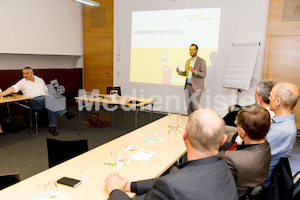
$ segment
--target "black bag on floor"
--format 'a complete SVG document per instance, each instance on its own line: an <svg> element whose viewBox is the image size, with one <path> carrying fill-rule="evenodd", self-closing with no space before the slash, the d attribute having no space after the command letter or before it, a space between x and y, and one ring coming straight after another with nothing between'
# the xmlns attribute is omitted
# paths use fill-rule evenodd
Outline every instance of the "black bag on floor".
<svg viewBox="0 0 300 200"><path fill-rule="evenodd" d="M18 122L15 118L13 118L11 119L5 120L3 123L3 128L4 132L10 132L12 133L21 131L25 129L26 127L22 124Z"/></svg>

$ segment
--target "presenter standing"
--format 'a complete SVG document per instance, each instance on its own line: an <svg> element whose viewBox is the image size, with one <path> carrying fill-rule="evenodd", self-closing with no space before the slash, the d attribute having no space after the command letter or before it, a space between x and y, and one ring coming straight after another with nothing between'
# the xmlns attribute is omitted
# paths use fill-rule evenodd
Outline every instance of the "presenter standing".
<svg viewBox="0 0 300 200"><path fill-rule="evenodd" d="M206 76L207 67L206 66L206 61L198 56L197 57L198 50L198 46L195 44L191 44L190 47L189 51L190 51L191 58L186 61L185 71L180 71L177 67L177 71L179 75L186 76L186 83L184 88L185 90L185 98L188 110L188 115L189 115L194 111L198 109L202 92L205 89L204 84L204 80Z"/></svg>

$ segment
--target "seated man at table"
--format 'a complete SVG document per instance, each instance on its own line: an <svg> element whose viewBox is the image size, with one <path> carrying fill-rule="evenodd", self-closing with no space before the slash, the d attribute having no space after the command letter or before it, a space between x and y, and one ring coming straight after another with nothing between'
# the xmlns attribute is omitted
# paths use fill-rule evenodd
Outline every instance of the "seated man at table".
<svg viewBox="0 0 300 200"><path fill-rule="evenodd" d="M274 112L269 110L270 106L269 104L270 102L269 97L272 89L276 83L276 82L270 79L266 79L268 80L263 80L258 83L256 88L254 98L255 96L255 104L260 106L268 110L271 116L271 118L274 117ZM237 115L239 110L242 109L242 106L238 105L233 105L228 107L228 113L222 118L225 120L225 124L231 126L236 126L234 123L236 116Z"/></svg>
<svg viewBox="0 0 300 200"><path fill-rule="evenodd" d="M299 90L296 85L289 83L285 82L281 82L276 84L271 91L269 99L270 99L270 109L275 112L275 117L272 118L272 123L269 131L266 138L270 144L272 157L271 158L269 173L268 177L266 181L263 185L265 190L270 187L270 182L272 173L274 169L279 162L281 158L285 157L289 157L292 153L293 147L296 141L297 129L295 122L295 114L293 110L297 103L300 97Z"/></svg>
<svg viewBox="0 0 300 200"><path fill-rule="evenodd" d="M271 157L271 152L269 143L265 139L270 126L270 117L269 113L265 108L258 106L254 106L248 111L242 110L241 109L236 118L236 123L238 131L238 135L243 139L244 143L243 145L238 145L232 150L222 151L218 154L226 161L234 176L237 188L239 198L243 196L248 190L248 189L252 189L262 184L267 179Z"/></svg>
<svg viewBox="0 0 300 200"><path fill-rule="evenodd" d="M115 173L110 174L105 180L106 188L109 194L109 199L131 199L123 192L135 192L137 195L136 199L176 199L180 200L185 199L221 200L225 199L228 200L237 199L237 192L233 177L225 161L221 158L217 156L219 147L226 139L225 130L225 125L223 120L218 114L211 110L206 109L202 109L193 112L189 117L183 136L184 142L187 149L187 162L183 163L178 166L179 170L159 178L134 182L129 182L124 178Z"/></svg>
<svg viewBox="0 0 300 200"><path fill-rule="evenodd" d="M274 116L274 112L270 110L270 104L269 106L270 101L269 99L270 93L276 82L270 79L266 79L268 80L263 80L258 83L256 88L254 98L255 96L255 104L264 108L268 111L272 119ZM242 107L238 105L233 105L235 106L230 106L228 110L229 110L228 114L222 118L225 120L226 127L225 125L225 133L228 134L228 138L238 143L238 144L242 144L242 139L235 133L237 132L236 128L232 127L233 126L237 127L234 123L236 116L238 113L242 108ZM225 146L220 149L222 149L226 148L227 143ZM244 108L248 108L251 106L246 106L248 107L244 107ZM232 136L234 137L229 137Z"/></svg>
<svg viewBox="0 0 300 200"><path fill-rule="evenodd" d="M22 92L24 96L26 96L35 97L30 101L32 110L40 110L45 108L45 103L46 95L48 95L48 89L45 84L44 80L34 75L33 69L29 67L26 67L22 69L22 72L23 78L14 85L8 88L0 94L0 97L5 96L12 93L16 93L20 91ZM56 113L48 109L49 131L52 135L58 135L56 127L55 114ZM73 118L75 115L74 113L68 112L64 109L62 109L56 112L60 116L64 115L69 119ZM56 98L52 98L55 104L55 99ZM56 102L57 106L59 106L59 103L57 103ZM51 95L47 97L51 98Z"/></svg>

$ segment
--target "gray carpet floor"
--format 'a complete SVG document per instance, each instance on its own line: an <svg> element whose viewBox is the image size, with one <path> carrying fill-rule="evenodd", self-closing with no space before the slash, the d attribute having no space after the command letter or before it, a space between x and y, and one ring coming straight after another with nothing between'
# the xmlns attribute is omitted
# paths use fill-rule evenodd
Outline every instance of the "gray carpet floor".
<svg viewBox="0 0 300 200"><path fill-rule="evenodd" d="M0 174L15 173L19 173L22 180L45 170L48 169L48 160L46 138L52 138L60 140L74 140L87 139L89 148L92 149L107 142L116 138L133 130L135 125L134 120L135 113L132 111L122 113L122 110L117 110L114 112L113 127L110 122L109 127L91 127L83 125L80 126L80 136L77 132L77 117L70 120L68 120L64 117L58 117L58 130L59 134L57 137L50 134L47 126L41 127L40 126L38 135L30 135L29 130L25 130L15 133L7 133L3 136L0 136ZM151 122L150 113L148 112L139 112L138 121L138 125L139 127ZM82 122L88 121L88 116L92 113L83 111L80 115ZM153 113L153 120L155 120L165 116L164 114ZM68 107L68 110L76 112L76 105Z"/></svg>

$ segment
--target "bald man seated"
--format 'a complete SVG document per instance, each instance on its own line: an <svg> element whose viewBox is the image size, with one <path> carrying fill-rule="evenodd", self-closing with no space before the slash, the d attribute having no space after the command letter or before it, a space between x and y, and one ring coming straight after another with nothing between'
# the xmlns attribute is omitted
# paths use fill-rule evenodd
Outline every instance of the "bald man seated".
<svg viewBox="0 0 300 200"><path fill-rule="evenodd" d="M153 179L134 182L129 181L125 178L121 177L118 173L112 173L105 179L106 189L109 194L109 199L113 200L130 199L125 192L133 192L137 194L136 199L164 199L193 200L197 199L206 200L228 200L237 199L237 192L233 177L225 161L221 158L217 156L219 147L226 140L225 129L225 124L223 120L218 114L211 110L206 109L202 109L193 112L189 117L183 136L184 142L187 149L187 157L188 161L179 165L177 171L161 177Z"/></svg>
<svg viewBox="0 0 300 200"><path fill-rule="evenodd" d="M263 185L265 188L269 188L271 176L274 169L279 162L281 158L290 156L294 146L296 139L297 132L297 128L295 122L295 114L292 112L297 103L299 99L299 90L296 85L289 83L285 82L281 82L276 84L272 89L269 97L270 103L270 109L275 113L275 117L272 118L272 123L266 138L270 145L271 149L271 156L272 154L270 165L269 173L268 177L266 181Z"/></svg>

